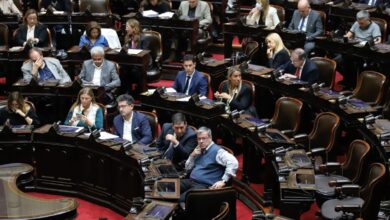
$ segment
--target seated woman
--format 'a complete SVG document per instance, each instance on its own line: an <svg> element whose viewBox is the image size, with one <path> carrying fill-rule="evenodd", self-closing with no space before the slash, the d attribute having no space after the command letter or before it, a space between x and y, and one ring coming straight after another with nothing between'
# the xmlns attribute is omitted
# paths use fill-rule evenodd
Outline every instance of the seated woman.
<svg viewBox="0 0 390 220"><path fill-rule="evenodd" d="M286 63L290 61L290 54L288 50L285 46L280 36L276 33L271 33L266 37L267 51L267 56L269 60L268 67L275 69L277 69Z"/></svg>
<svg viewBox="0 0 390 220"><path fill-rule="evenodd" d="M246 18L246 20L247 24L251 25L258 24L264 24L267 28L272 29L274 29L280 22L279 18L277 14L277 10L273 7L269 5L269 1L267 0L257 0L256 7L251 10ZM260 17L261 14L261 19Z"/></svg>
<svg viewBox="0 0 390 220"><path fill-rule="evenodd" d="M140 12L150 10L152 10L160 14L170 11L170 7L169 3L164 0L143 0L141 3Z"/></svg>
<svg viewBox="0 0 390 220"><path fill-rule="evenodd" d="M227 111L239 110L238 111L244 110L244 113L256 117L257 115L255 107L252 104L252 89L246 84L242 82L241 73L239 69L235 67L229 67L227 77L228 80L224 82L221 87L221 91L219 93L218 91L213 95L217 98L222 99L222 101L226 102Z"/></svg>
<svg viewBox="0 0 390 220"><path fill-rule="evenodd" d="M79 46L81 47L86 46L89 50L94 47L96 46L100 46L105 48L109 47L107 39L102 35L101 34L101 26L95 21L90 21L86 27L86 29L85 34L82 35L80 39Z"/></svg>
<svg viewBox="0 0 390 220"><path fill-rule="evenodd" d="M103 128L103 111L101 107L96 103L93 91L91 88L86 87L81 89L78 95L77 101L73 104L70 110L64 123L66 125L76 126L93 129L99 129Z"/></svg>
<svg viewBox="0 0 390 220"><path fill-rule="evenodd" d="M46 26L38 22L38 15L37 11L33 9L30 9L26 11L23 21L23 23L24 24L20 25L19 29L16 34L16 45L19 46L25 46L27 45L31 47L48 47L49 40Z"/></svg>
<svg viewBox="0 0 390 220"><path fill-rule="evenodd" d="M33 107L26 103L22 95L18 92L13 92L9 94L8 99L7 106L1 109L0 112L0 125L3 125L8 119L10 124L11 125L32 125L37 126L41 123L40 122L37 115L34 111Z"/></svg>

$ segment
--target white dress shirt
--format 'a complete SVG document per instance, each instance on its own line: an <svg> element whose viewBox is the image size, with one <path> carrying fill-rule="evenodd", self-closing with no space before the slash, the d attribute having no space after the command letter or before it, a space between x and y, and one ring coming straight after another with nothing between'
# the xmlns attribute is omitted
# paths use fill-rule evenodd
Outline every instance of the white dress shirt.
<svg viewBox="0 0 390 220"><path fill-rule="evenodd" d="M92 83L97 86L101 86L101 72L103 64L99 67L98 68L95 64L94 67L95 67L94 72Z"/></svg>
<svg viewBox="0 0 390 220"><path fill-rule="evenodd" d="M27 25L27 33L26 40L33 39L35 38L34 34L35 30L35 25L31 27Z"/></svg>
<svg viewBox="0 0 390 220"><path fill-rule="evenodd" d="M0 7L4 14L17 14L20 18L22 15L22 14L18 8L16 6L12 0L0 0Z"/></svg>
<svg viewBox="0 0 390 220"><path fill-rule="evenodd" d="M308 19L309 13L306 17L302 17L299 23L298 28L299 30L306 32ZM299 29L301 27L302 23L303 22L304 22L303 25L302 29Z"/></svg>
<svg viewBox="0 0 390 220"><path fill-rule="evenodd" d="M131 113L131 116L129 120L124 120L123 133L123 139L127 140L132 143L133 142L132 133L132 121L133 113Z"/></svg>

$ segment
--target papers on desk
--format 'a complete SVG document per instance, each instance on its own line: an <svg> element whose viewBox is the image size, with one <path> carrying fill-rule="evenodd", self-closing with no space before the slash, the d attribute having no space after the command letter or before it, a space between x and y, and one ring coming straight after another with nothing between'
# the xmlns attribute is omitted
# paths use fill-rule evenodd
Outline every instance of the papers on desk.
<svg viewBox="0 0 390 220"><path fill-rule="evenodd" d="M99 139L104 140L114 139L119 137L119 136L103 131L102 132L101 130Z"/></svg>
<svg viewBox="0 0 390 220"><path fill-rule="evenodd" d="M158 17L159 14L155 11L151 10L145 10L147 11L143 11L142 14L144 17Z"/></svg>
<svg viewBox="0 0 390 220"><path fill-rule="evenodd" d="M166 87L166 92L169 93L176 93L176 90L174 88L170 87L168 87L167 89Z"/></svg>
<svg viewBox="0 0 390 220"><path fill-rule="evenodd" d="M297 77L295 75L287 73L283 74L283 75L278 78L280 79L296 79Z"/></svg>
<svg viewBox="0 0 390 220"><path fill-rule="evenodd" d="M56 15L62 15L66 13L63 11L53 11L53 14Z"/></svg>
<svg viewBox="0 0 390 220"><path fill-rule="evenodd" d="M375 123L379 128L385 132L389 132L390 130L390 121L385 119L377 119L376 118Z"/></svg>
<svg viewBox="0 0 390 220"><path fill-rule="evenodd" d="M160 18L163 19L169 19L173 17L174 13L172 12L167 12L163 13L157 16Z"/></svg>
<svg viewBox="0 0 390 220"><path fill-rule="evenodd" d="M15 52L20 51L24 49L24 47L20 46L16 46L9 48L10 53L11 52Z"/></svg>
<svg viewBox="0 0 390 220"><path fill-rule="evenodd" d="M361 48L364 47L367 43L367 41L361 41L353 46Z"/></svg>
<svg viewBox="0 0 390 220"><path fill-rule="evenodd" d="M128 49L127 53L130 55L135 55L140 53L141 51L142 53L142 49Z"/></svg>

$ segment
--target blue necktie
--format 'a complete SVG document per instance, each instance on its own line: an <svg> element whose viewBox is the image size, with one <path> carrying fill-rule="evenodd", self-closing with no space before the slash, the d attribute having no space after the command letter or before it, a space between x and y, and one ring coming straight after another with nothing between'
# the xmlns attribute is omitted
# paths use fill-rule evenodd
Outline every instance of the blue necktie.
<svg viewBox="0 0 390 220"><path fill-rule="evenodd" d="M301 32L304 26L305 21L307 16L305 17L304 18L303 16L302 21L299 27L299 29Z"/></svg>
<svg viewBox="0 0 390 220"><path fill-rule="evenodd" d="M184 88L183 93L187 93L187 90L189 86L189 83L191 76L189 76L187 75L185 84Z"/></svg>

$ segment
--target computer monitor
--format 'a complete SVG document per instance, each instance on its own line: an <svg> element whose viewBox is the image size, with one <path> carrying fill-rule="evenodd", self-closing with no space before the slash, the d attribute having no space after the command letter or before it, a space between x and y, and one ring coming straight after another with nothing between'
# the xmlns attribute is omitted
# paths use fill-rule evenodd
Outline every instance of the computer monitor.
<svg viewBox="0 0 390 220"><path fill-rule="evenodd" d="M160 220L164 220L168 219L175 208L176 207L176 203L164 202L160 201L152 200L152 202L146 206L144 210L140 212L136 219L147 219Z"/></svg>
<svg viewBox="0 0 390 220"><path fill-rule="evenodd" d="M177 179L170 179L166 178L166 179L157 180L154 184L154 187L152 195L153 198L166 199L179 199L180 195L180 179L176 178Z"/></svg>

